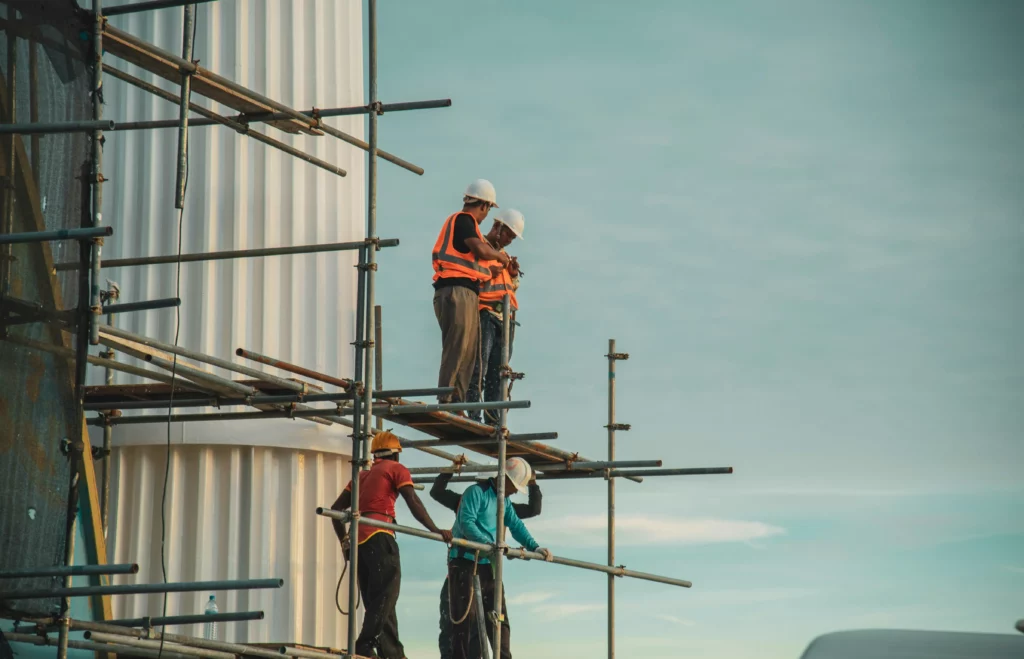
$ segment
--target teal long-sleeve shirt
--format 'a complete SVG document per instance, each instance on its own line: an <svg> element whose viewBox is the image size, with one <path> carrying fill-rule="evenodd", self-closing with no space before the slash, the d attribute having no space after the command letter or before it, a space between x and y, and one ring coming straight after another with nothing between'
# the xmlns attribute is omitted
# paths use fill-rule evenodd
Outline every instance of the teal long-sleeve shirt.
<svg viewBox="0 0 1024 659"><path fill-rule="evenodd" d="M497 493L492 480L483 486L474 484L464 491L457 515L456 521L452 530L454 537L486 544L494 544L496 535ZM529 551L535 551L539 546L516 513L507 496L504 511L505 525L517 541ZM449 553L449 558L459 557L466 550L453 546ZM485 564L491 561L482 555L478 562Z"/></svg>

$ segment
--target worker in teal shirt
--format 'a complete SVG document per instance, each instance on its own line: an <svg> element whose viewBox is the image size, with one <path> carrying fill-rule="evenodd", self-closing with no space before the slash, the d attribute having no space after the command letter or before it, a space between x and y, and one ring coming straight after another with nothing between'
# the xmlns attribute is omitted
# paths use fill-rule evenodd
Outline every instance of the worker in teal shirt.
<svg viewBox="0 0 1024 659"><path fill-rule="evenodd" d="M470 631L476 624L476 607L471 598L474 574L480 577L484 611L494 611L495 581L488 556L476 556L476 552L453 546L449 553L449 610L453 620L452 647L453 659L470 659ZM452 533L453 537L488 544L494 544L497 531L497 490L494 478L473 484L463 494ZM504 511L505 526L525 549L542 553L548 561L552 559L550 551L540 547L516 513L514 508L506 495ZM509 495L525 490L532 476L531 466L519 457L506 461L506 474L505 493ZM503 623L500 659L511 659L509 622L503 597L502 605ZM493 636L493 625L487 624L488 637Z"/></svg>

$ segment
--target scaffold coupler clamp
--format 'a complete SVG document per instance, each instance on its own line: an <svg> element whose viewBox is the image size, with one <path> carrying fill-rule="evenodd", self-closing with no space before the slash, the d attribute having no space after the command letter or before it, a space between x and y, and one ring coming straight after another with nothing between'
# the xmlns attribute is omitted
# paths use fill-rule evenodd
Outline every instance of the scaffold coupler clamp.
<svg viewBox="0 0 1024 659"><path fill-rule="evenodd" d="M501 375L508 377L512 381L520 380L524 379L526 374L523 372L517 372L513 370L507 365L503 365L500 370Z"/></svg>
<svg viewBox="0 0 1024 659"><path fill-rule="evenodd" d="M321 112L320 114L320 109L314 106L312 108L309 116L314 121L310 127L318 130L322 130L323 126Z"/></svg>
<svg viewBox="0 0 1024 659"><path fill-rule="evenodd" d="M631 430L631 425L622 423L614 423L612 424L608 424L604 426L607 430L622 431L627 431Z"/></svg>
<svg viewBox="0 0 1024 659"><path fill-rule="evenodd" d="M383 105L379 100L369 104L367 107L370 112L374 112L377 116L381 116L384 114Z"/></svg>

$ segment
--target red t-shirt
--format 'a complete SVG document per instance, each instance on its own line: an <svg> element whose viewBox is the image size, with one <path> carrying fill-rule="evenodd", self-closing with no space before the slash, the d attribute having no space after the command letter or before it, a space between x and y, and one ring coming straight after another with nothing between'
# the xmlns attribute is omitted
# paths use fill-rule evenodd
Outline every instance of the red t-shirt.
<svg viewBox="0 0 1024 659"><path fill-rule="evenodd" d="M374 461L369 471L360 471L359 476L360 487L358 511L364 516L386 522L395 523L395 503L401 487L413 484L411 475L406 467L394 460L381 459ZM395 534L391 531L367 525L360 524L358 530L358 543L362 544L373 535L377 533ZM350 481L344 490L351 490Z"/></svg>

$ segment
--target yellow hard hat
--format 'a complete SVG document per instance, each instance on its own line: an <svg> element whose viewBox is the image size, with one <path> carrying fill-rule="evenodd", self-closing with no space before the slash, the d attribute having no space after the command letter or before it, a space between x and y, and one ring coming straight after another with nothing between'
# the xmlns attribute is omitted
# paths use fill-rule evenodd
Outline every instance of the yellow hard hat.
<svg viewBox="0 0 1024 659"><path fill-rule="evenodd" d="M378 455L386 456L401 452L400 439L389 430L385 430L374 435L371 446L371 454Z"/></svg>

